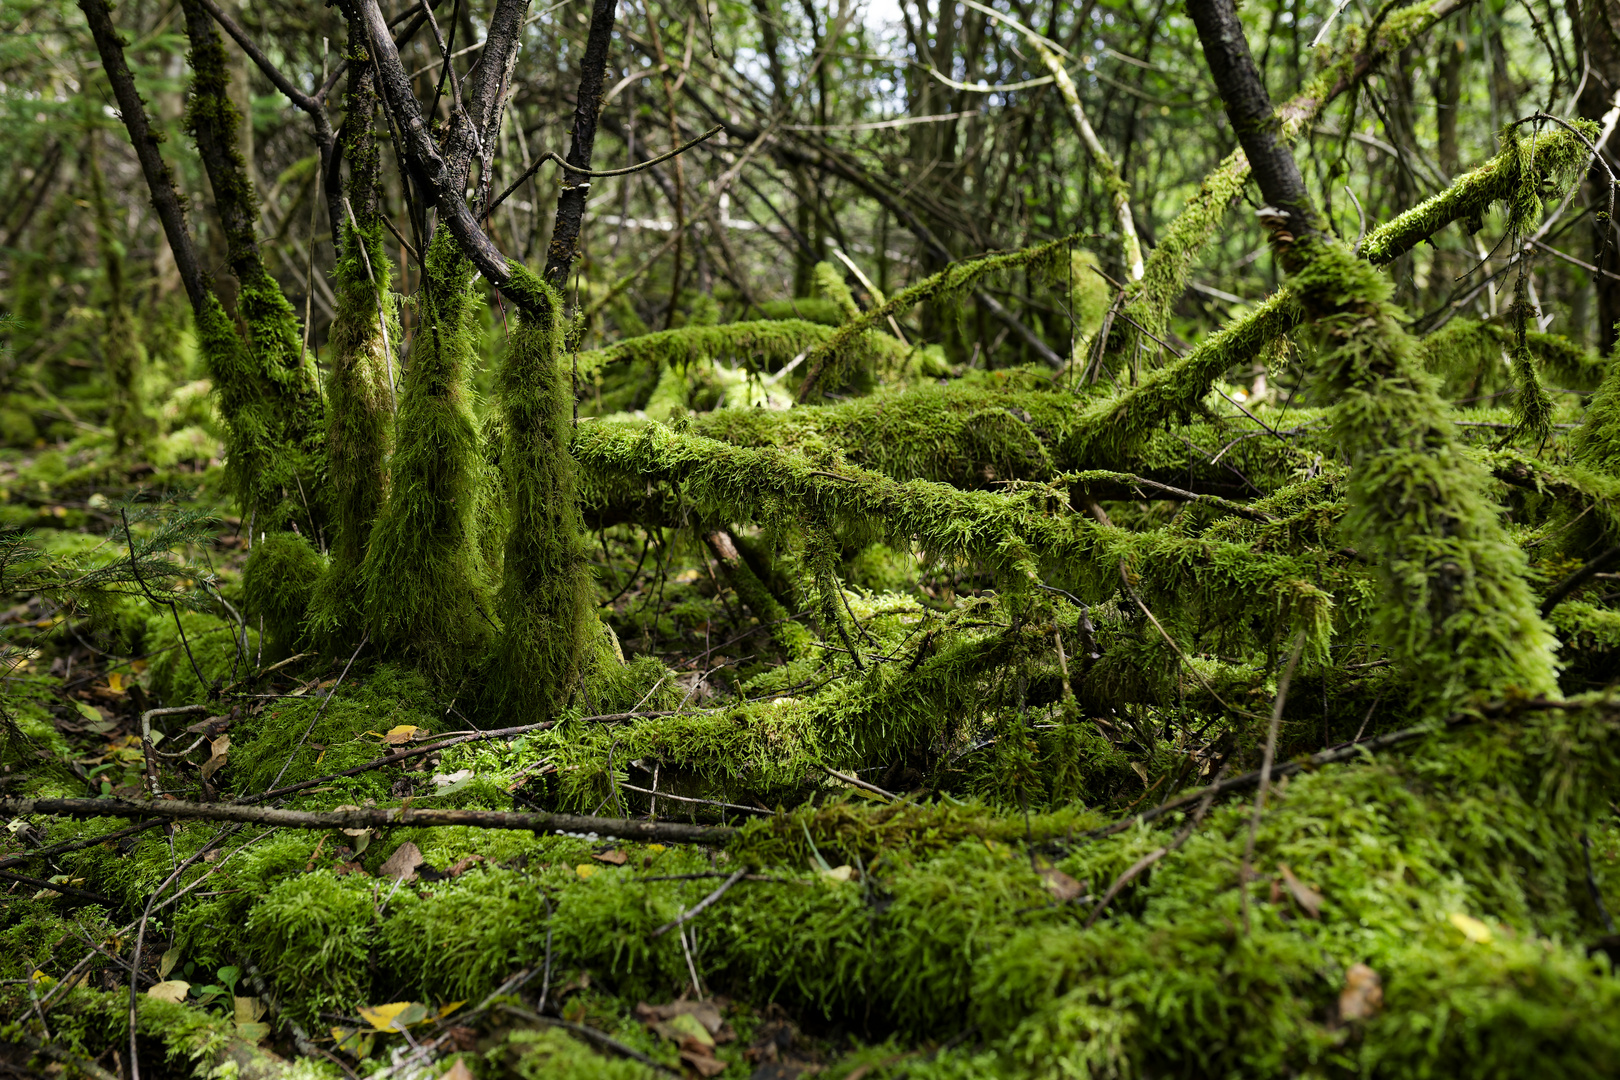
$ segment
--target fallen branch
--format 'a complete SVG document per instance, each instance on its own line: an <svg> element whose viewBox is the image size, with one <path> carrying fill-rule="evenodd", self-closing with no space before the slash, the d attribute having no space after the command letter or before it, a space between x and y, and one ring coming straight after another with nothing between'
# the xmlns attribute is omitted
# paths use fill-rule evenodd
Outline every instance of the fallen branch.
<svg viewBox="0 0 1620 1080"><path fill-rule="evenodd" d="M114 832L77 841L63 843L55 846L0 859L0 869L12 867L34 859L52 857L119 840L161 825L163 819L153 819Z"/></svg>
<svg viewBox="0 0 1620 1080"><path fill-rule="evenodd" d="M1532 699L1526 701L1488 706L1473 712L1458 712L1439 723L1406 728L1362 741L1343 745L1273 767L1269 774L1273 780L1325 765L1337 763L1406 743L1443 730L1470 725L1488 717L1496 717L1514 711L1569 708L1572 702L1545 699ZM1187 792L1139 814L1134 814L1108 825L1078 835L1080 839L1098 839L1113 835L1180 809L1208 795L1218 795L1259 784L1263 770L1256 770Z"/></svg>
<svg viewBox="0 0 1620 1080"><path fill-rule="evenodd" d="M461 735L390 754L355 767L236 800L237 805L249 805L311 788L335 779L352 776L448 748L463 743L509 737L553 728L557 721L544 721L538 723ZM633 712L609 714L581 718L580 722L608 723L643 718L656 718L673 715L674 711L653 711L641 713Z"/></svg>
<svg viewBox="0 0 1620 1080"><path fill-rule="evenodd" d="M580 815L415 808L371 808L323 812L308 812L242 805L197 803L175 800L142 801L122 799L17 798L0 800L0 813L16 817L33 814L75 817L156 817L168 819L232 822L300 829L331 830L353 828L426 827L458 826L540 832L551 831L589 833L631 840L723 844L736 836L737 828L724 826L701 826L669 822L651 822Z"/></svg>
<svg viewBox="0 0 1620 1080"><path fill-rule="evenodd" d="M689 921L718 900L734 885L746 875L746 868L740 868L729 876L712 892L691 909L683 912L675 919L655 929L650 937L657 938Z"/></svg>

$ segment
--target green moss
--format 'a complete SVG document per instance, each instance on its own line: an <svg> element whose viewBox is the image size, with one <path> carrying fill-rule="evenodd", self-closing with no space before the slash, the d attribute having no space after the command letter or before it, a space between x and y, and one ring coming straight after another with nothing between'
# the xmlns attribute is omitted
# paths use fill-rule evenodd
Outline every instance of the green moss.
<svg viewBox="0 0 1620 1080"><path fill-rule="evenodd" d="M315 550L302 534L294 532L278 532L264 536L253 546L243 570L243 596L246 614L250 621L260 618L274 660L290 655L306 637L312 599L324 577L331 572L328 560Z"/></svg>
<svg viewBox="0 0 1620 1080"><path fill-rule="evenodd" d="M389 286L389 261L384 248L381 225L374 222L365 234L344 226L345 251L334 270L338 305L330 333L331 369L328 377L327 460L331 491L330 566L318 589L309 615L317 638L336 652L358 637L365 626L363 564L373 525L382 509L388 489L387 457L392 437L393 389L390 383L392 343L402 340Z"/></svg>
<svg viewBox="0 0 1620 1080"><path fill-rule="evenodd" d="M510 521L497 606L502 625L489 693L492 704L515 724L553 716L576 690L586 647L596 630L590 609L592 587L575 483L575 464L569 450L572 395L559 364L562 342L561 299L540 280L524 271L507 288L527 291L534 295L511 339L497 385L504 418L501 466L506 479L505 502Z"/></svg>
<svg viewBox="0 0 1620 1080"><path fill-rule="evenodd" d="M362 679L353 671L346 686L338 687L330 701L320 696L270 701L262 714L233 726L229 778L241 791L256 792L268 789L279 773L283 785L345 770L392 752L382 737L394 727L412 725L427 733L444 729L446 709L432 697L424 677L407 669L385 666ZM326 805L357 803L364 797L388 797L390 781L382 771L338 780L313 797Z"/></svg>
<svg viewBox="0 0 1620 1080"><path fill-rule="evenodd" d="M476 345L476 301L472 289L472 270L446 229L440 228L429 247L422 320L402 384L395 453L390 463L390 498L374 525L362 569L371 640L389 655L406 658L438 681L452 683L479 657L492 636L488 572L478 544L477 493L482 476L479 434L471 407L469 381Z"/></svg>
<svg viewBox="0 0 1620 1080"><path fill-rule="evenodd" d="M1057 267L1067 274L1067 253L1075 237L1065 237L1017 251L957 262L892 296L888 300L845 322L825 341L809 352L805 360L806 374L800 393L801 400L818 384L827 389L841 384L860 356L855 345L873 328L883 325L888 318L902 316L920 303L931 300L945 304L958 299L989 274L1024 268L1033 274L1050 275Z"/></svg>
<svg viewBox="0 0 1620 1080"><path fill-rule="evenodd" d="M1556 687L1553 639L1537 614L1525 577L1525 556L1509 538L1490 499L1484 470L1464 454L1434 382L1417 366L1415 346L1389 301L1390 285L1339 245L1301 241L1303 269L1295 278L1303 302L1320 314L1313 325L1322 345L1315 368L1335 391L1334 432L1350 464L1348 535L1358 551L1375 553L1377 574L1385 594L1372 619L1379 639L1414 672L1423 672L1423 691L1445 708L1471 692L1501 693L1511 687L1525 693L1545 693Z"/></svg>

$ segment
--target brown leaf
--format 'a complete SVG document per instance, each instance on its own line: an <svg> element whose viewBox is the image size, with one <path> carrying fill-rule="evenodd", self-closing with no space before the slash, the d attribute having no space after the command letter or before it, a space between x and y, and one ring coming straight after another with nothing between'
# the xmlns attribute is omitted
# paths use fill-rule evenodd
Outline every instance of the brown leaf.
<svg viewBox="0 0 1620 1080"><path fill-rule="evenodd" d="M1045 886L1059 903L1066 903L1080 897L1085 891L1085 887L1067 874L1048 864L1038 865L1036 872Z"/></svg>
<svg viewBox="0 0 1620 1080"><path fill-rule="evenodd" d="M230 747L230 738L228 734L223 734L210 742L211 755L201 768L201 777L206 782L221 768L226 764L228 751Z"/></svg>
<svg viewBox="0 0 1620 1080"><path fill-rule="evenodd" d="M473 1080L473 1075L463 1059L458 1057L449 1070L442 1074L441 1080Z"/></svg>
<svg viewBox="0 0 1620 1080"><path fill-rule="evenodd" d="M1380 976L1371 967L1357 962L1348 969L1346 983L1339 996L1339 1014L1341 1021L1348 1022L1366 1020L1382 1009L1383 993Z"/></svg>
<svg viewBox="0 0 1620 1080"><path fill-rule="evenodd" d="M401 844L379 868L379 876L403 882L416 878L416 869L423 861L423 856L418 847L412 842L408 841Z"/></svg>
<svg viewBox="0 0 1620 1080"><path fill-rule="evenodd" d="M361 876L368 876L359 860L340 862L334 866L334 872L335 876L343 876L349 874L358 874Z"/></svg>
<svg viewBox="0 0 1620 1080"><path fill-rule="evenodd" d="M714 1057L707 1047L703 1047L701 1052L695 1049L682 1049L679 1056L682 1062L690 1066L702 1077L714 1077L725 1071L727 1067L727 1063Z"/></svg>
<svg viewBox="0 0 1620 1080"><path fill-rule="evenodd" d="M445 870L445 876L456 877L463 873L476 863L484 861L484 856L473 854L464 857Z"/></svg>
<svg viewBox="0 0 1620 1080"><path fill-rule="evenodd" d="M1324 899L1322 895L1300 882L1287 864L1279 863L1278 869L1289 892L1305 913L1312 919L1319 918L1320 910Z"/></svg>
<svg viewBox="0 0 1620 1080"><path fill-rule="evenodd" d="M679 1017L691 1016L709 1036L713 1036L720 1032L724 1022L717 1005L711 1001L678 1001L656 1006L640 1003L633 1012L636 1018L648 1026L653 1027L662 1022L672 1021Z"/></svg>
<svg viewBox="0 0 1620 1080"><path fill-rule="evenodd" d="M616 849L594 854L592 858L598 861L618 866L624 865L627 860L627 856L623 851Z"/></svg>

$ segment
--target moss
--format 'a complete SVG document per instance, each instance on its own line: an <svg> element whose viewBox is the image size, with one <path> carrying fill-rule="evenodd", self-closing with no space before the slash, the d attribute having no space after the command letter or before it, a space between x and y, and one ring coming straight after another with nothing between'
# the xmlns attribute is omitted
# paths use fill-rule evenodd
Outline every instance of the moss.
<svg viewBox="0 0 1620 1080"><path fill-rule="evenodd" d="M1620 352L1609 358L1607 375L1590 402L1580 424L1570 437L1570 450L1572 461L1610 477L1620 477Z"/></svg>
<svg viewBox="0 0 1620 1080"><path fill-rule="evenodd" d="M483 1058L490 1069L500 1068L498 1075L515 1077L521 1080L638 1080L659 1075L638 1062L598 1052L579 1039L559 1029L544 1027L536 1029L519 1028L504 1035L493 1048L484 1051Z"/></svg>
<svg viewBox="0 0 1620 1080"><path fill-rule="evenodd" d="M812 268L812 281L815 295L832 303L839 314L839 323L860 317L860 309L842 275L831 263L819 262Z"/></svg>
<svg viewBox="0 0 1620 1080"><path fill-rule="evenodd" d="M321 1010L350 1014L359 1006L368 1004L372 925L376 904L372 882L360 874L337 879L329 870L288 877L269 888L252 907L243 929L242 946L282 1002L289 1018L318 1029Z"/></svg>
<svg viewBox="0 0 1620 1080"><path fill-rule="evenodd" d="M429 734L443 729L447 710L435 701L423 676L409 670L385 665L363 679L351 671L349 684L335 689L330 700L319 695L270 702L262 714L239 722L233 729L229 778L241 791L256 792L268 789L277 778L285 785L344 770L391 752L383 737L395 727L414 726ZM336 780L315 798L327 805L359 802L366 797L388 797L390 780L380 772Z"/></svg>
<svg viewBox="0 0 1620 1080"><path fill-rule="evenodd" d="M663 367L683 368L700 361L734 360L762 373L778 370L796 356L830 341L835 331L816 322L795 318L685 327L626 338L606 348L581 353L577 359L582 379L612 365L653 362ZM857 364L897 363L905 357L905 346L886 334L870 330L851 344Z"/></svg>
<svg viewBox="0 0 1620 1080"><path fill-rule="evenodd" d="M590 609L592 586L575 484L575 464L569 450L572 397L559 364L562 342L561 299L539 279L521 271L508 288L534 293L511 339L497 385L504 418L501 465L506 479L505 502L510 521L497 606L501 623L489 695L494 707L518 724L553 716L576 690L587 645L596 631Z"/></svg>
<svg viewBox="0 0 1620 1080"><path fill-rule="evenodd" d="M198 314L199 340L220 397L227 424L234 435L232 473L244 512L257 516L260 528L283 528L295 520L303 523L306 532L319 537L326 523L320 480L325 471L324 418L313 358L304 354L296 316L275 279L266 270L253 232L259 203L236 139L242 119L229 97L228 59L211 17L200 5L188 2L185 8L194 77L187 96L185 124L194 135L207 170L238 285L237 312L246 334L239 339L212 297Z"/></svg>
<svg viewBox="0 0 1620 1080"><path fill-rule="evenodd" d="M388 655L406 658L439 682L454 683L470 663L476 662L491 637L488 572L478 544L477 493L482 474L479 434L472 411L468 382L475 353L475 298L472 292L472 270L446 229L439 228L429 249L422 319L401 388L395 453L390 463L390 498L374 525L362 569L371 640Z"/></svg>
<svg viewBox="0 0 1620 1080"><path fill-rule="evenodd" d="M331 572L329 563L301 533L278 532L263 537L255 544L243 569L243 596L245 612L249 619L262 618L263 629L274 660L291 654L305 638L312 600L325 576Z"/></svg>
<svg viewBox="0 0 1620 1080"><path fill-rule="evenodd" d="M825 389L840 385L859 356L855 346L869 330L882 325L888 318L901 316L925 301L949 302L959 298L987 275L1026 267L1033 274L1050 274L1059 266L1067 273L1066 254L1076 237L1065 237L1010 253L991 255L955 263L894 295L886 301L847 321L824 342L809 352L805 359L806 375L800 390L801 401L819 383Z"/></svg>
<svg viewBox="0 0 1620 1080"><path fill-rule="evenodd" d="M1295 279L1303 302L1320 313L1313 326L1322 344L1315 368L1338 395L1333 430L1351 468L1347 533L1357 550L1374 553L1385 600L1374 612L1375 633L1411 669L1425 674L1424 692L1446 708L1468 693L1547 692L1556 687L1553 639L1537 614L1526 580L1524 554L1511 542L1488 495L1485 471L1463 453L1433 379L1418 369L1415 346L1388 299L1391 287L1340 245L1301 240L1303 269Z"/></svg>
<svg viewBox="0 0 1620 1080"><path fill-rule="evenodd" d="M345 250L333 271L338 302L330 333L331 369L328 377L327 458L331 495L330 564L310 612L317 639L336 652L359 638L365 625L363 564L371 531L388 493L387 459L392 437L391 344L403 340L390 291L390 263L384 247L381 223L372 220L362 233L347 224L343 227ZM370 149L374 169L375 148Z"/></svg>
<svg viewBox="0 0 1620 1080"><path fill-rule="evenodd" d="M757 314L758 318L776 320L798 319L832 327L839 325L844 319L844 314L834 301L819 297L799 297L791 299L758 301L744 312L744 317Z"/></svg>

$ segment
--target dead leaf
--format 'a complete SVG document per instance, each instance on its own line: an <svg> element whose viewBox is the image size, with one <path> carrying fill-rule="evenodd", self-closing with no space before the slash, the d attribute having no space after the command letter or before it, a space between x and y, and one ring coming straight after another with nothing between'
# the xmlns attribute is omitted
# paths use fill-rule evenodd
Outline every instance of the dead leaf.
<svg viewBox="0 0 1620 1080"><path fill-rule="evenodd" d="M852 866L845 864L822 872L822 876L831 880L842 883L850 881L853 877L855 872Z"/></svg>
<svg viewBox="0 0 1620 1080"><path fill-rule="evenodd" d="M221 768L227 763L227 756L230 745L230 738L228 734L224 734L210 742L211 757L205 762L200 771L202 779L206 782Z"/></svg>
<svg viewBox="0 0 1620 1080"><path fill-rule="evenodd" d="M693 1049L682 1049L679 1056L682 1062L690 1066L702 1077L714 1077L724 1072L728 1066L726 1062L716 1058L705 1047L701 1050Z"/></svg>
<svg viewBox="0 0 1620 1080"><path fill-rule="evenodd" d="M627 860L627 856L622 850L614 849L604 852L593 854L592 858L601 862L617 866L623 866Z"/></svg>
<svg viewBox="0 0 1620 1080"><path fill-rule="evenodd" d="M382 1005L361 1007L358 1011L359 1016L371 1025L374 1030L381 1032L399 1031L410 1025L420 1022L428 1017L429 1011L425 1005L412 1002L399 1002Z"/></svg>
<svg viewBox="0 0 1620 1080"><path fill-rule="evenodd" d="M474 854L463 857L444 871L445 875L451 877L459 876L476 863L484 861L484 856Z"/></svg>
<svg viewBox="0 0 1620 1080"><path fill-rule="evenodd" d="M334 876L343 876L349 874L358 874L361 876L368 876L362 865L357 859L353 861L339 862L334 866Z"/></svg>
<svg viewBox="0 0 1620 1080"><path fill-rule="evenodd" d="M368 836L370 831L368 828L354 829L345 829L340 830L346 835L353 837ZM362 809L359 805L345 804L333 807L333 812L350 811Z"/></svg>
<svg viewBox="0 0 1620 1080"><path fill-rule="evenodd" d="M148 989L147 995L158 1000L176 1003L183 1001L189 991L191 983L181 980L172 980L157 983Z"/></svg>
<svg viewBox="0 0 1620 1080"><path fill-rule="evenodd" d="M413 880L416 876L416 869L423 861L423 856L418 847L412 842L407 841L401 844L380 867L378 872L379 876L403 882Z"/></svg>
<svg viewBox="0 0 1620 1080"><path fill-rule="evenodd" d="M1371 967L1357 962L1348 969L1346 983L1339 996L1339 1016L1343 1022L1367 1020L1381 1009L1383 1002L1383 993L1380 976Z"/></svg>
<svg viewBox="0 0 1620 1080"><path fill-rule="evenodd" d="M1058 902L1065 903L1076 899L1085 893L1085 886L1052 865L1037 866L1037 874L1040 878L1044 887L1050 891Z"/></svg>
<svg viewBox="0 0 1620 1080"><path fill-rule="evenodd" d="M233 996L234 1016L234 1022L238 1025L256 1022L264 1015L266 1008L262 1000L256 997L249 997Z"/></svg>
<svg viewBox="0 0 1620 1080"><path fill-rule="evenodd" d="M1300 882L1287 864L1279 863L1278 869L1289 892L1305 913L1312 919L1319 918L1323 895Z"/></svg>
<svg viewBox="0 0 1620 1080"><path fill-rule="evenodd" d="M166 979L177 963L181 955L180 947L175 947L166 951L161 957L159 967L159 979Z"/></svg>
<svg viewBox="0 0 1620 1080"><path fill-rule="evenodd" d="M1491 929L1486 923L1461 912L1450 915L1449 921L1463 933L1468 940L1477 944L1489 943L1493 937Z"/></svg>
<svg viewBox="0 0 1620 1080"><path fill-rule="evenodd" d="M473 1075L463 1059L458 1057L448 1070L442 1074L440 1080L473 1080Z"/></svg>
<svg viewBox="0 0 1620 1080"><path fill-rule="evenodd" d="M383 737L384 742L390 745L401 745L408 742L425 738L429 733L426 729L415 725L399 725L390 729Z"/></svg>
<svg viewBox="0 0 1620 1080"><path fill-rule="evenodd" d="M719 1036L724 1025L724 1020L717 1005L711 1001L679 1001L657 1006L641 1003L636 1006L633 1014L644 1024L666 1034L658 1025L673 1021L679 1017L692 1018L709 1036ZM677 1035L665 1034L673 1040ZM723 1041L717 1038L710 1041Z"/></svg>
<svg viewBox="0 0 1620 1080"><path fill-rule="evenodd" d="M431 779L433 784L439 787L448 787L472 778L474 774L471 769L462 769L448 774L434 774Z"/></svg>

